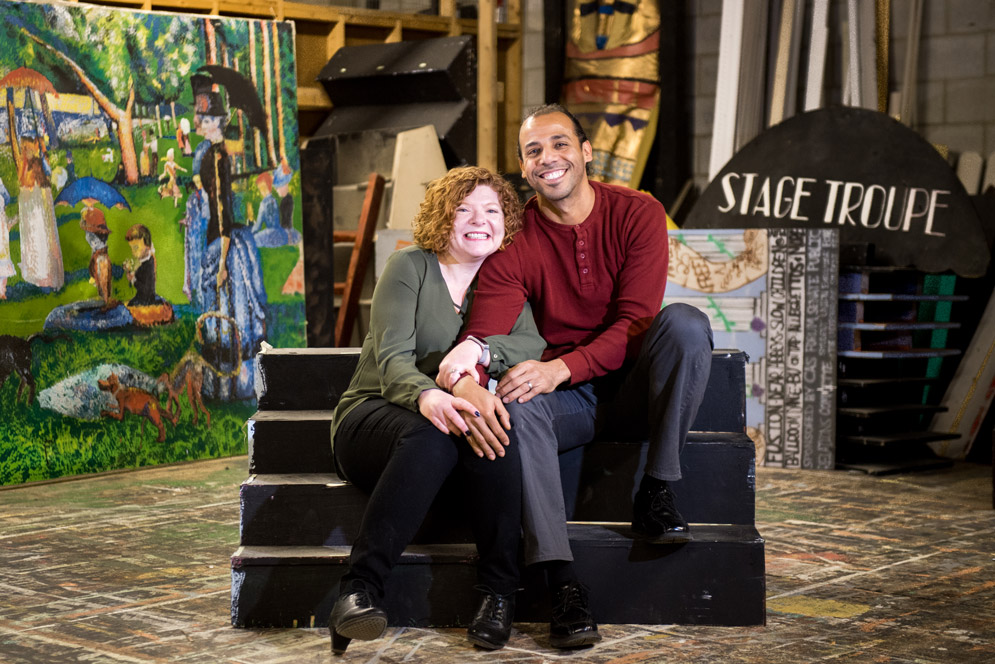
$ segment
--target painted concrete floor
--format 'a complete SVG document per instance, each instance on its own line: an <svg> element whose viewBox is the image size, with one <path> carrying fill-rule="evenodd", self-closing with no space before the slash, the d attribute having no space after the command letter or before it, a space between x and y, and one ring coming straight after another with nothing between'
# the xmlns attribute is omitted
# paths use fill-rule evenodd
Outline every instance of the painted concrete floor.
<svg viewBox="0 0 995 664"><path fill-rule="evenodd" d="M646 662L866 662L937 663L995 661L995 513L991 508L991 467L964 463L948 471L881 478L842 472L758 469L758 529L766 540L768 619L765 628L601 625L604 642L589 650L566 652L549 648L545 624L518 624L508 648L491 653L473 649L458 629L391 629L381 641L354 642L343 659L330 656L327 629L239 630L230 627L228 557L237 546L238 486L246 476L246 457L220 460L0 491L0 663L184 662L265 664L327 662L404 662L442 664L476 662L631 664Z"/></svg>

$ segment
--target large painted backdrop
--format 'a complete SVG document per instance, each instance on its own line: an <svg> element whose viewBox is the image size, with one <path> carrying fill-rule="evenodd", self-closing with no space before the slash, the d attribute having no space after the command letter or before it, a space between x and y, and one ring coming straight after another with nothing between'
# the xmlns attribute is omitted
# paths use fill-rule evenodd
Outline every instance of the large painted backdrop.
<svg viewBox="0 0 995 664"><path fill-rule="evenodd" d="M254 408L254 356L263 345L302 346L305 338L294 30L291 23L139 12L75 4L0 2L0 418L0 485L106 470L244 453L244 422Z"/></svg>

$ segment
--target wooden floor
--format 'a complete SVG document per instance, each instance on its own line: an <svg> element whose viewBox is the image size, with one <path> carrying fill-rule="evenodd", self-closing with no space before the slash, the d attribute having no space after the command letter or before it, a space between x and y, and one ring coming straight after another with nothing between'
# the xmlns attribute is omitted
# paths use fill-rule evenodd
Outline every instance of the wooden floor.
<svg viewBox="0 0 995 664"><path fill-rule="evenodd" d="M441 664L469 662L576 662L630 664L645 662L895 662L938 663L995 661L995 513L991 508L991 467L965 464L948 471L880 478L846 472L758 470L758 528L766 540L768 615L766 628L602 625L604 642L586 651L564 652L549 648L545 624L519 624L508 647L493 654L471 648L460 630L391 629L381 641L354 642L344 658L331 657L326 629L236 630L229 625L230 554L237 546L239 484L246 476L246 457L214 461L0 491L0 663L133 662L181 662L275 664L279 662L405 662Z"/></svg>

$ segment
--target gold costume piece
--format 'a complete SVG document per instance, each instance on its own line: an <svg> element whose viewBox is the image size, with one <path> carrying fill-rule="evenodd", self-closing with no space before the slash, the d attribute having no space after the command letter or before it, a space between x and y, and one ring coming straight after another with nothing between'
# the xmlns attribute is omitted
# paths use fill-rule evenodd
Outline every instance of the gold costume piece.
<svg viewBox="0 0 995 664"><path fill-rule="evenodd" d="M606 0L595 2L573 0L567 50L566 79L563 94L564 104L575 114L587 133L594 149L591 179L638 188L655 135L660 95L659 68L660 15L658 1L632 2Z"/></svg>

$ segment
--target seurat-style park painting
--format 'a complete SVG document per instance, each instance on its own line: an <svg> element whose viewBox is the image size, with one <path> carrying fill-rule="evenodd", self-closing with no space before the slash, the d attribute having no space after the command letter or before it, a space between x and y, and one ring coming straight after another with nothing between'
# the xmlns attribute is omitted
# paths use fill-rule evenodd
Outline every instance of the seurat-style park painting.
<svg viewBox="0 0 995 664"><path fill-rule="evenodd" d="M246 452L245 422L255 407L255 354L266 344L278 347L305 345L304 296L294 34L292 23L142 12L76 4L1 1L0 6L0 471L0 485Z"/></svg>

